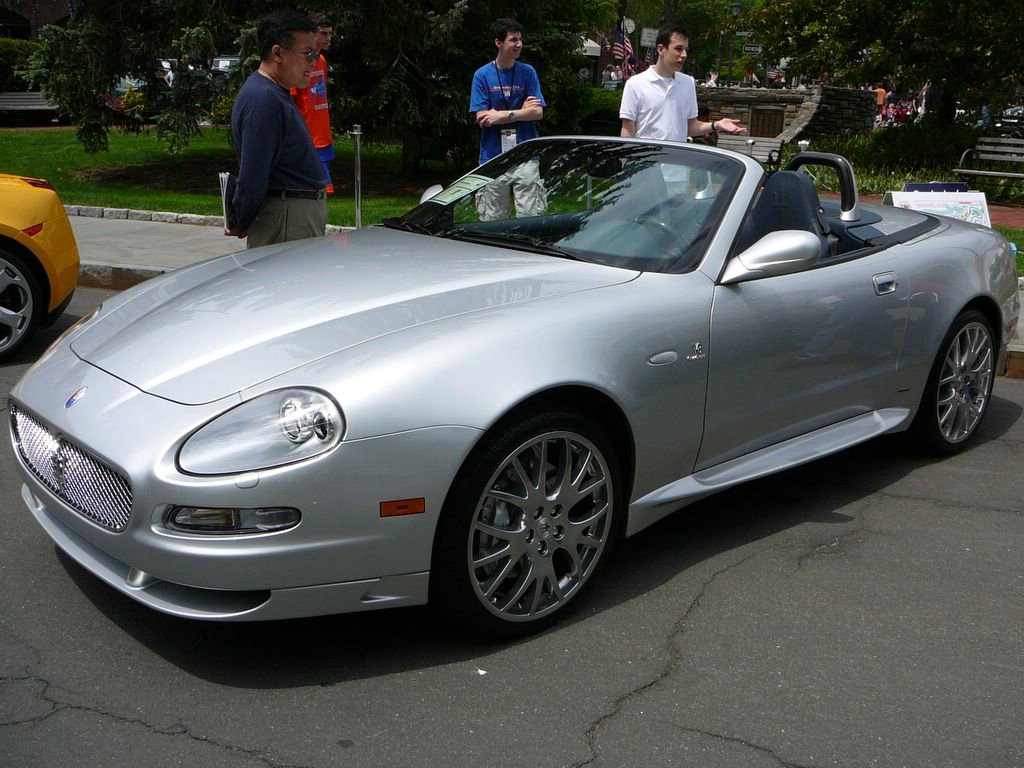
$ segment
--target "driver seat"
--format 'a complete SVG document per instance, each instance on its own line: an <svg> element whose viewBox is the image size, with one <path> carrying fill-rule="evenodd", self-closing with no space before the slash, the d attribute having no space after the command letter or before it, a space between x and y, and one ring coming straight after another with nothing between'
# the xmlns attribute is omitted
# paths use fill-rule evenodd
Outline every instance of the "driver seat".
<svg viewBox="0 0 1024 768"><path fill-rule="evenodd" d="M741 252L771 232L786 230L807 231L817 236L821 241L823 257L830 253L828 230L823 219L823 214L817 192L812 181L806 174L795 171L779 171L769 177L751 211L740 231L737 252Z"/></svg>

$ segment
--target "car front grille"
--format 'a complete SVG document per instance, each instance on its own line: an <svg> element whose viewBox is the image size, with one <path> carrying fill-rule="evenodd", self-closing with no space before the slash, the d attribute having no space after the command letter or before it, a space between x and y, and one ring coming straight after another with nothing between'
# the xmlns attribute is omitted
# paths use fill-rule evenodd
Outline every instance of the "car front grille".
<svg viewBox="0 0 1024 768"><path fill-rule="evenodd" d="M10 408L12 435L19 454L33 474L58 497L88 519L112 531L123 531L128 522L132 506L132 490L126 478L99 459L64 439L43 423L19 408L11 401Z"/></svg>

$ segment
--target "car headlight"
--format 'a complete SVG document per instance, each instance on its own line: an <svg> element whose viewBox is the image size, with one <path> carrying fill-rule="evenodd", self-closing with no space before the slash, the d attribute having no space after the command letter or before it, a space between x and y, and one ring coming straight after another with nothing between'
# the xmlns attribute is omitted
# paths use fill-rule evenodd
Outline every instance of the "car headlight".
<svg viewBox="0 0 1024 768"><path fill-rule="evenodd" d="M304 460L329 451L339 443L345 430L344 418L338 405L326 394L313 389L285 389L264 394L240 405L203 426L187 439L179 454L178 465L184 472L203 475L228 474L271 468Z"/></svg>

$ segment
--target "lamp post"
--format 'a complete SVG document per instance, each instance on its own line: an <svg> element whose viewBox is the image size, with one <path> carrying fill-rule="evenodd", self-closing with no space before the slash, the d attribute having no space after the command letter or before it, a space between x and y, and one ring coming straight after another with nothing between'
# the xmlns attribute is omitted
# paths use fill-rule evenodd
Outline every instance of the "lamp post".
<svg viewBox="0 0 1024 768"><path fill-rule="evenodd" d="M735 34L734 36L734 30L730 30L729 64L729 77L727 85L732 85L733 53ZM741 8L740 3L735 2L731 4L730 9L734 21L739 13Z"/></svg>
<svg viewBox="0 0 1024 768"><path fill-rule="evenodd" d="M722 60L723 44L724 28L720 29L719 36L718 56L717 58L716 71L720 78L722 73L721 66Z"/></svg>

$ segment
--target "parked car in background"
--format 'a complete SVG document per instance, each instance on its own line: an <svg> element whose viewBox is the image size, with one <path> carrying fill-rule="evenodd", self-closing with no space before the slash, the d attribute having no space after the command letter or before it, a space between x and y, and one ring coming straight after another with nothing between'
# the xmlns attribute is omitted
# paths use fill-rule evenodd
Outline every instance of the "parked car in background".
<svg viewBox="0 0 1024 768"><path fill-rule="evenodd" d="M1003 136L1017 138L1024 138L1024 106L1017 105L1005 109L995 121L993 125L993 131L998 134Z"/></svg>
<svg viewBox="0 0 1024 768"><path fill-rule="evenodd" d="M556 136L520 143L399 217L355 232L243 251L156 278L106 301L51 348L9 394L10 428L27 507L55 543L88 571L132 599L178 617L227 621L287 618L434 602L474 632L508 637L538 630L565 614L609 558L613 545L699 498L890 433L905 432L914 448L942 454L960 450L977 436L1019 318L1016 265L1007 241L994 230L901 208L859 204L852 167L840 156L802 152L771 177L751 157L701 144ZM830 167L840 179L841 200L820 200L805 166ZM512 178L532 183L521 219L498 203Z"/></svg>
<svg viewBox="0 0 1024 768"><path fill-rule="evenodd" d="M27 341L38 328L52 325L67 307L77 284L79 268L79 255L73 231L58 194L48 181L0 173L0 360L8 359Z"/></svg>
<svg viewBox="0 0 1024 768"><path fill-rule="evenodd" d="M227 55L221 54L213 58L211 66L211 73L215 76L224 76L230 74L231 70L239 66L241 60L239 56L235 55Z"/></svg>

